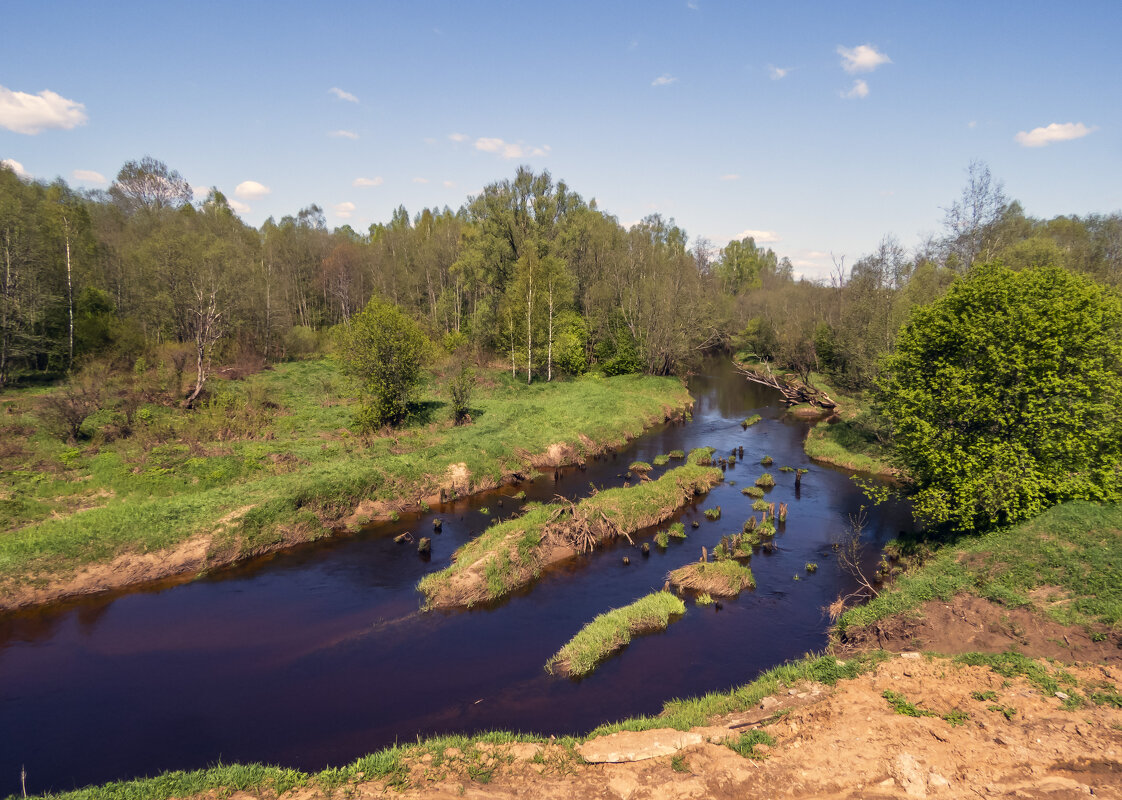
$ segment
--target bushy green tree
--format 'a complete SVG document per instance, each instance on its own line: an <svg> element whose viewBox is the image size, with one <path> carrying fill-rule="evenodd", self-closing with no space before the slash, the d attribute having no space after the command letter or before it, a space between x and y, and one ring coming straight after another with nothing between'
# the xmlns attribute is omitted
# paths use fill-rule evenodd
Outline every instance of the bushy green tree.
<svg viewBox="0 0 1122 800"><path fill-rule="evenodd" d="M371 299L363 311L353 317L340 334L340 357L344 371L360 380L365 396L357 420L362 429L371 430L384 426L400 424L408 414L409 401L420 380L426 345L426 340L418 325L396 305L376 297Z"/></svg>
<svg viewBox="0 0 1122 800"><path fill-rule="evenodd" d="M1015 272L1001 265L981 265L954 283L944 298L916 309L900 333L895 352L886 359L879 400L892 425L897 456L916 481L915 509L923 519L962 530L983 528L1027 518L1055 503L1071 499L1118 500L1122 494L1122 303L1114 292L1086 278L1057 267L1041 267Z"/></svg>

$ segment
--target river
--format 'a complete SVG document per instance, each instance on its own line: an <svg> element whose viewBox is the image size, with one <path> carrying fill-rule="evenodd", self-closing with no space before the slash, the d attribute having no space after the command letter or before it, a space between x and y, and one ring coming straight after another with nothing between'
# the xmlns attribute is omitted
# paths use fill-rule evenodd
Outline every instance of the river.
<svg viewBox="0 0 1122 800"><path fill-rule="evenodd" d="M691 422L659 425L614 454L517 486L475 496L333 541L317 543L209 577L0 616L0 797L19 792L20 767L26 767L28 792L61 791L89 784L222 763L255 761L315 770L427 734L497 729L558 734L582 734L602 722L660 710L664 700L734 687L776 664L826 646L828 621L822 608L855 586L833 559L832 542L866 501L845 471L810 463L801 446L810 423L784 415L777 392L745 382L725 361L713 361L689 382L696 401ZM577 558L496 607L457 612L420 612L419 578L448 564L455 548L494 520L517 511L516 491L525 490L530 500L587 495L590 486L619 486L629 463L708 444L721 454L743 445L745 458L727 471L725 483L680 512L689 537L644 557L625 541ZM592 617L661 587L669 570L696 559L751 515L751 499L739 492L763 472L762 456L773 456L776 484L767 499L790 504L789 518L773 554L758 554L750 561L758 586L717 608L694 606L663 634L641 637L580 682L545 674L544 662ZM866 530L870 553L912 523L906 507L890 505L870 510ZM406 530L433 536L431 561L392 538ZM809 468L796 494L793 474L777 471L780 465ZM701 511L720 504L721 520L708 522ZM758 412L763 421L743 431L739 421ZM431 534L434 515L444 520L442 534ZM637 545L652 538L653 528L635 537ZM819 564L817 573L805 574L807 561Z"/></svg>

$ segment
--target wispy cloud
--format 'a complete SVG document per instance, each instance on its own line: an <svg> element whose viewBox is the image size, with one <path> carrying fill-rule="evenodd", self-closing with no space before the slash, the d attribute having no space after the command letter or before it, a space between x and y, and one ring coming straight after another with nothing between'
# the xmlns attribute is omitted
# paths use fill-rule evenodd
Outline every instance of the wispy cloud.
<svg viewBox="0 0 1122 800"><path fill-rule="evenodd" d="M6 159L0 160L0 164L10 169L20 178L28 179L32 177L24 168L23 164L13 159Z"/></svg>
<svg viewBox="0 0 1122 800"><path fill-rule="evenodd" d="M72 178L76 181L84 183L102 185L107 184L107 179L101 173L91 170L76 169L72 173Z"/></svg>
<svg viewBox="0 0 1122 800"><path fill-rule="evenodd" d="M442 185L446 188L455 188L456 184L453 181L449 180L445 180Z"/></svg>
<svg viewBox="0 0 1122 800"><path fill-rule="evenodd" d="M774 231L746 229L738 234L733 238L740 240L750 237L758 244L765 243L772 243L780 241L779 235Z"/></svg>
<svg viewBox="0 0 1122 800"><path fill-rule="evenodd" d="M412 180L413 183L420 184L429 184L429 179L422 177L414 177Z"/></svg>
<svg viewBox="0 0 1122 800"><path fill-rule="evenodd" d="M977 127L977 121L973 120L967 123L967 128L973 129Z"/></svg>
<svg viewBox="0 0 1122 800"><path fill-rule="evenodd" d="M842 66L848 73L871 72L882 64L893 63L887 55L876 50L873 46L865 44L851 49L843 46L838 46L837 53L842 56Z"/></svg>
<svg viewBox="0 0 1122 800"><path fill-rule="evenodd" d="M352 186L358 188L366 188L379 186L383 184L383 178L379 176L373 178L361 177L357 178L352 182Z"/></svg>
<svg viewBox="0 0 1122 800"><path fill-rule="evenodd" d="M240 183L235 187L234 194L240 198L250 200L266 196L271 192L270 188L256 181L248 180Z"/></svg>
<svg viewBox="0 0 1122 800"><path fill-rule="evenodd" d="M721 176L718 180L725 181L734 181L739 180L741 176L738 174L733 173L729 173Z"/></svg>
<svg viewBox="0 0 1122 800"><path fill-rule="evenodd" d="M447 138L452 142L461 143L465 141L469 138L466 134L460 133L450 133Z"/></svg>
<svg viewBox="0 0 1122 800"><path fill-rule="evenodd" d="M1088 127L1081 123L1052 123L1043 127L1039 127L1027 132L1023 131L1016 133L1015 140L1024 147L1042 147L1057 142L1067 141L1082 138L1097 130L1097 126Z"/></svg>
<svg viewBox="0 0 1122 800"><path fill-rule="evenodd" d="M352 140L356 140L359 139L359 133L350 130L341 129L329 132L328 136L335 138L344 138Z"/></svg>
<svg viewBox="0 0 1122 800"><path fill-rule="evenodd" d="M507 142L500 138L490 137L481 137L476 140L474 144L475 149L485 152L497 154L506 159L516 159L528 157L540 157L548 155L551 149L549 145L537 146L529 146L522 143L513 143Z"/></svg>
<svg viewBox="0 0 1122 800"><path fill-rule="evenodd" d="M350 219L357 206L353 202L347 201L346 201L333 205L334 214L341 219Z"/></svg>
<svg viewBox="0 0 1122 800"><path fill-rule="evenodd" d="M789 74L791 70L789 67L783 68L772 65L768 65L768 71L769 75L772 80L781 80Z"/></svg>
<svg viewBox="0 0 1122 800"><path fill-rule="evenodd" d="M337 87L331 87L328 91L338 99L349 102L358 103L359 99L354 95Z"/></svg>
<svg viewBox="0 0 1122 800"><path fill-rule="evenodd" d="M659 87L673 84L679 79L666 73L656 78L651 82L651 86Z"/></svg>
<svg viewBox="0 0 1122 800"><path fill-rule="evenodd" d="M849 90L841 93L842 98L864 98L868 96L869 92L868 84L863 79L857 79Z"/></svg>
<svg viewBox="0 0 1122 800"><path fill-rule="evenodd" d="M691 10L699 10L699 6L696 0L687 0L686 7Z"/></svg>
<svg viewBox="0 0 1122 800"><path fill-rule="evenodd" d="M68 99L50 90L44 90L35 95L11 90L0 85L0 126L17 133L35 135L46 129L71 129L86 122L88 118L83 104Z"/></svg>

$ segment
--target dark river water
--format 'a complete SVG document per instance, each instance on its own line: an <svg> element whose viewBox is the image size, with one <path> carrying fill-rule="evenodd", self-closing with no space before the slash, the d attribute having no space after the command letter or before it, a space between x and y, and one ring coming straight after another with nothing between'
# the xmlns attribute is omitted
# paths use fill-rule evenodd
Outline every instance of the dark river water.
<svg viewBox="0 0 1122 800"><path fill-rule="evenodd" d="M747 383L723 361L713 361L689 383L696 402L692 422L658 426L617 453L561 473L457 502L331 542L320 543L206 578L0 617L0 797L18 792L21 764L31 793L215 764L256 761L315 770L427 734L499 729L550 734L584 733L602 722L661 710L664 700L738 686L771 666L826 646L828 622L822 608L854 585L835 563L831 543L865 501L847 473L811 463L801 448L809 424L784 415L777 392ZM743 445L745 458L727 471L725 483L680 512L689 536L645 557L625 542L579 557L497 607L450 613L422 613L415 585L423 575L448 565L454 549L495 519L518 510L512 494L523 489L531 499L586 495L590 486L616 486L630 461L707 444L724 454ZM696 559L751 515L751 499L739 493L760 475L763 455L775 458L769 501L790 503L789 518L775 553L754 555L751 564L758 586L718 609L687 604L687 613L663 634L641 637L580 682L547 675L542 666L587 620L662 587L668 571ZM871 509L866 532L871 551L912 524L906 507ZM408 529L430 535L433 515L445 520L428 562L392 537ZM779 465L810 468L796 494L793 474L778 472ZM701 512L718 504L724 511L718 522L706 521ZM757 412L764 421L743 431L739 421ZM635 537L636 545L653 537L650 529ZM804 564L818 562L818 572L807 576Z"/></svg>

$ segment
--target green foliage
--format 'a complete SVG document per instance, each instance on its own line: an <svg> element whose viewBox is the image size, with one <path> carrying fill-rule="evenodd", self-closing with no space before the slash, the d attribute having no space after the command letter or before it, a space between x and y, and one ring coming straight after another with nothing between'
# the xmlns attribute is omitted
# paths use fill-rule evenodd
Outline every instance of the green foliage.
<svg viewBox="0 0 1122 800"><path fill-rule="evenodd" d="M396 305L374 297L362 312L354 316L340 336L340 358L344 370L359 381L366 396L357 420L360 427L366 430L374 430L383 426L400 424L408 414L410 400L420 381L426 341L418 325Z"/></svg>
<svg viewBox="0 0 1122 800"><path fill-rule="evenodd" d="M753 759L761 759L767 757L756 750L757 746L762 744L772 748L776 743L774 737L759 728L742 732L738 738L725 740L725 745L743 757Z"/></svg>
<svg viewBox="0 0 1122 800"><path fill-rule="evenodd" d="M915 509L926 521L962 530L983 529L1028 518L1056 503L1073 499L1114 500L1122 497L1122 304L1117 295L1085 278L1056 267L1030 268L1018 273L997 265L983 265L956 282L943 299L916 309L899 337L895 352L887 358L880 402L893 427L895 453L916 482Z"/></svg>
<svg viewBox="0 0 1122 800"><path fill-rule="evenodd" d="M679 598L668 592L655 592L639 599L628 605L599 615L586 625L546 663L546 670L551 673L560 665L570 677L580 677L588 674L607 657L626 646L634 635L665 630L674 619L685 613L685 605Z"/></svg>
<svg viewBox="0 0 1122 800"><path fill-rule="evenodd" d="M1031 591L1042 586L1059 587L1070 602L1049 604L1040 610L1062 624L1102 623L1115 626L1122 621L1122 541L1118 533L1122 528L1122 507L1116 504L1098 504L1079 501L1056 506L1033 520L977 536L961 537L952 545L943 546L928 557L921 567L901 575L885 590L867 604L846 611L837 624L842 633L850 625L862 625L915 608L931 599L947 601L960 592L968 592L1011 607L1032 606Z"/></svg>
<svg viewBox="0 0 1122 800"><path fill-rule="evenodd" d="M720 519L721 513L720 505L716 507L710 508L704 510L704 515L708 520L713 521Z"/></svg>
<svg viewBox="0 0 1122 800"><path fill-rule="evenodd" d="M766 494L762 488L755 486L741 488L741 493L752 498L761 498Z"/></svg>
<svg viewBox="0 0 1122 800"><path fill-rule="evenodd" d="M764 472L755 482L756 486L765 489L773 487L776 484L772 474Z"/></svg>
<svg viewBox="0 0 1122 800"><path fill-rule="evenodd" d="M895 713L912 717L937 716L934 712L925 709L921 709L911 703L902 695L891 690L886 690L882 693L882 697L892 706Z"/></svg>
<svg viewBox="0 0 1122 800"><path fill-rule="evenodd" d="M653 466L664 466L669 463L669 456L665 454L661 454L654 457L652 461Z"/></svg>
<svg viewBox="0 0 1122 800"><path fill-rule="evenodd" d="M450 413L454 424L458 425L468 420L470 411L469 406L471 395L477 380L475 374L468 365L463 364L456 375L451 378L448 383L448 391L450 399Z"/></svg>

